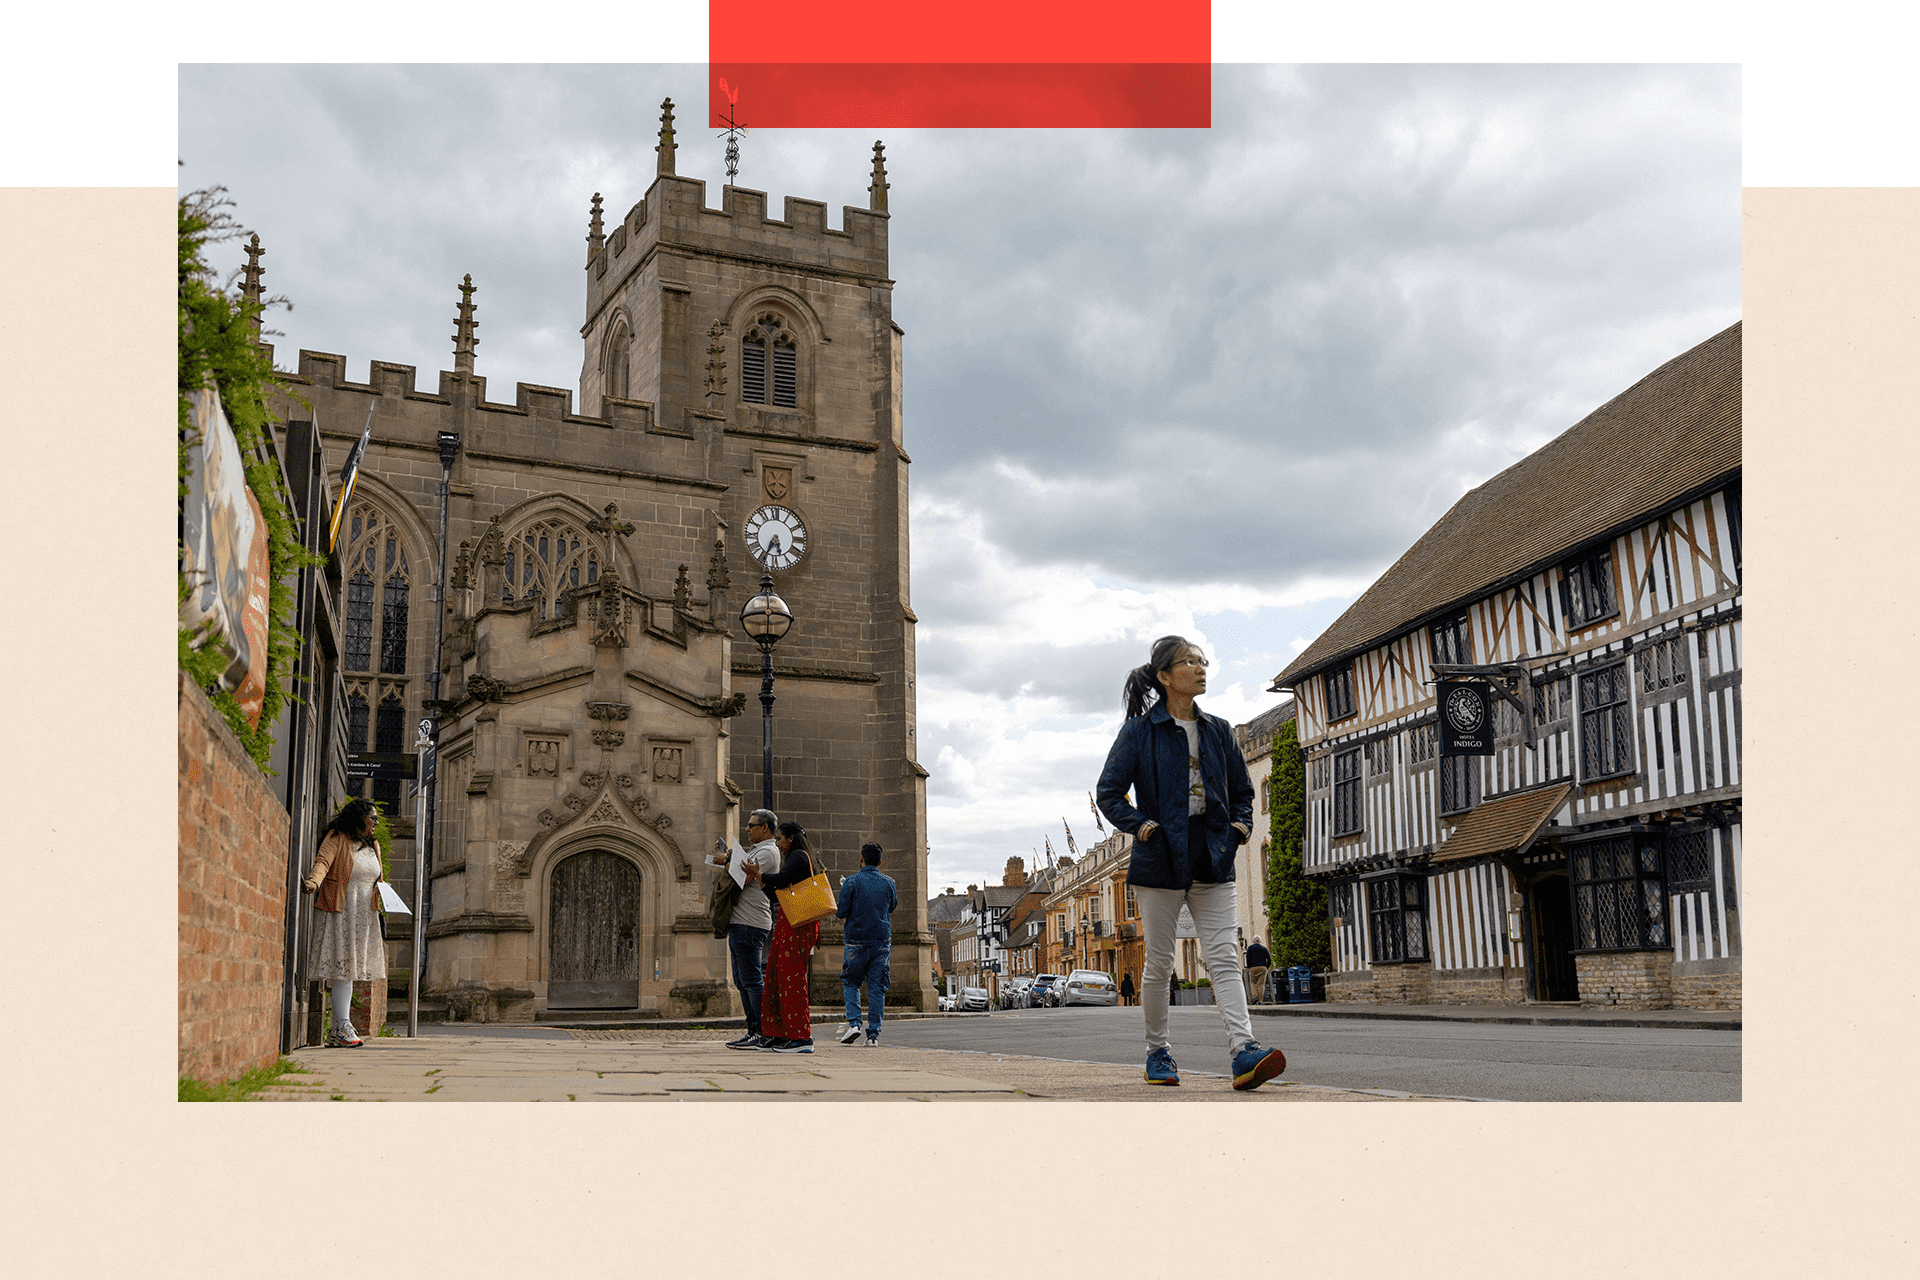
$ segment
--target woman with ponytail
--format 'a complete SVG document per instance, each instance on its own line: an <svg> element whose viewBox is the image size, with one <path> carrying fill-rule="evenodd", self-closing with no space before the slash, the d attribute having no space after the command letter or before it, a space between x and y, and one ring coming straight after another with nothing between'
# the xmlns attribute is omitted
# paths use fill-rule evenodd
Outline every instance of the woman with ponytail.
<svg viewBox="0 0 1920 1280"><path fill-rule="evenodd" d="M1148 662L1128 673L1122 693L1126 716L1095 789L1099 808L1117 829L1133 835L1127 881L1134 889L1146 947L1141 988L1148 1054L1144 1079L1152 1085L1178 1085L1178 1071L1168 1048L1169 980L1173 970L1173 946L1180 907L1185 904L1193 919L1226 1035L1234 1089L1253 1089L1285 1071L1284 1053L1258 1045L1252 1034L1237 942L1234 869L1236 850L1250 838L1254 787L1226 720L1203 713L1194 699L1206 691L1208 663L1198 647L1178 635L1155 640Z"/></svg>

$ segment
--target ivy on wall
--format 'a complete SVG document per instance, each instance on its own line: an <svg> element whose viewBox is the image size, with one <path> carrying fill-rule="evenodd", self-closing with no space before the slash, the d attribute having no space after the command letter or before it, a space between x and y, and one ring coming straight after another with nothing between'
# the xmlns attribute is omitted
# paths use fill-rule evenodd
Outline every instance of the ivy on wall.
<svg viewBox="0 0 1920 1280"><path fill-rule="evenodd" d="M1326 889L1303 874L1303 848L1305 807L1304 764L1297 740L1297 718L1285 721L1274 739L1269 789L1270 816L1266 906L1274 966L1282 968L1299 965L1321 972L1331 968L1331 952Z"/></svg>
<svg viewBox="0 0 1920 1280"><path fill-rule="evenodd" d="M210 385L217 390L239 446L247 484L258 500L266 527L270 583L264 700L257 729L249 723L232 693L214 687L225 663L214 650L194 647L194 635L183 628L178 637L179 667L204 689L260 770L267 773L275 723L291 696L285 689L299 650L292 576L298 568L323 563L302 547L281 472L265 449L270 430L269 397L276 390L292 396L285 382L275 373L268 350L257 340L257 324L266 307L286 304L283 298L250 299L217 278L203 256L207 246L247 234L233 218L223 188L215 187L181 197L178 206L179 266L178 492L181 502L187 497L191 448L200 441L191 423L190 404L193 394ZM183 571L177 586L183 603L191 588Z"/></svg>

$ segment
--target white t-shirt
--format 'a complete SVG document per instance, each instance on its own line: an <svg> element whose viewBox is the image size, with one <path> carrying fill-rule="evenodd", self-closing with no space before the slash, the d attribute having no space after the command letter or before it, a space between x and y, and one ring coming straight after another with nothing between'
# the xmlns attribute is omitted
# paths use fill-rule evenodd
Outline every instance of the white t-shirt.
<svg viewBox="0 0 1920 1280"><path fill-rule="evenodd" d="M1203 815L1206 811L1207 805L1200 760L1199 724L1197 718L1187 721L1174 716L1175 721L1185 732L1189 747L1189 815Z"/></svg>
<svg viewBox="0 0 1920 1280"><path fill-rule="evenodd" d="M748 886L742 890L729 922L735 924L771 931L773 924L771 899L754 882L750 881ZM782 861L777 843L770 839L758 843L747 850L748 858L758 866L762 875L778 873Z"/></svg>

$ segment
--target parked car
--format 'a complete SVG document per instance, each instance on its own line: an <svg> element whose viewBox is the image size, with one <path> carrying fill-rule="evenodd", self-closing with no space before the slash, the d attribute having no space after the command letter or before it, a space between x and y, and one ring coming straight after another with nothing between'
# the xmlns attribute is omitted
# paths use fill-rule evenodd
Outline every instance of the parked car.
<svg viewBox="0 0 1920 1280"><path fill-rule="evenodd" d="M1059 1001L1062 1006L1077 1005L1116 1005L1119 1000L1118 988L1110 974L1104 972L1078 969L1071 971L1061 989Z"/></svg>
<svg viewBox="0 0 1920 1280"><path fill-rule="evenodd" d="M958 1000L958 1010L963 1011L987 1011L989 1004L988 992L982 987L963 987Z"/></svg>
<svg viewBox="0 0 1920 1280"><path fill-rule="evenodd" d="M954 1010L956 1002L956 997L946 994L940 994L938 997L938 1008L940 1012L945 1012Z"/></svg>
<svg viewBox="0 0 1920 1280"><path fill-rule="evenodd" d="M1019 976L1010 980L1001 988L1000 1007L1004 1010L1029 1008L1028 1001L1033 979Z"/></svg>
<svg viewBox="0 0 1920 1280"><path fill-rule="evenodd" d="M1057 1003L1056 995L1060 976L1049 973L1037 975L1033 980L1028 996L1030 1007L1054 1007Z"/></svg>

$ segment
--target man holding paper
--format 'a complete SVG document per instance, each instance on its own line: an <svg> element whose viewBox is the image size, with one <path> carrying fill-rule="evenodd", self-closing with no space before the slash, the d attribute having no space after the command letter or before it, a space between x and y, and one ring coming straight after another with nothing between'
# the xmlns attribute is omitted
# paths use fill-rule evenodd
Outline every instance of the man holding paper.
<svg viewBox="0 0 1920 1280"><path fill-rule="evenodd" d="M740 893L729 923L728 940L733 981L739 991L746 1019L746 1034L726 1044L729 1049L758 1049L762 1041L761 1015L766 955L773 924L771 899L763 892ZM729 850L725 842L716 840L716 852L707 859L710 865L725 866L736 884L744 888L747 882L746 866L751 862L762 875L777 871L782 861L774 837L778 817L768 809L755 809L749 816L746 829L747 848L735 840Z"/></svg>

